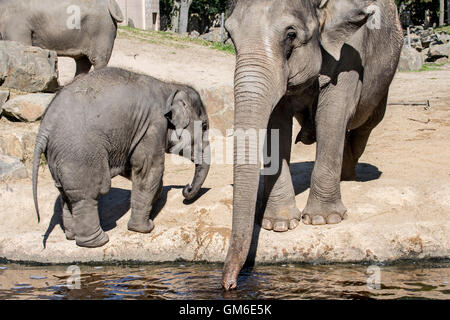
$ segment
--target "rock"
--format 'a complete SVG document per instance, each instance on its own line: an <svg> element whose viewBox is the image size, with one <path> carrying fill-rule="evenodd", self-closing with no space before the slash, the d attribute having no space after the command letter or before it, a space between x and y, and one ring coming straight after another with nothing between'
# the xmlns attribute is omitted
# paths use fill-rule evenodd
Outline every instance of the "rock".
<svg viewBox="0 0 450 320"><path fill-rule="evenodd" d="M446 58L450 57L450 43L446 43L448 44L436 45L434 45L430 46L430 51L428 55L428 61L433 62L440 58L446 57L444 58Z"/></svg>
<svg viewBox="0 0 450 320"><path fill-rule="evenodd" d="M450 41L450 34L444 33L446 32L441 32L438 36L439 40L443 42L445 44L449 43Z"/></svg>
<svg viewBox="0 0 450 320"><path fill-rule="evenodd" d="M58 86L57 56L56 52L43 49L38 47L26 46L17 42L9 41L0 41L0 85L7 88L11 88L31 93L36 92L47 92L54 91Z"/></svg>
<svg viewBox="0 0 450 320"><path fill-rule="evenodd" d="M410 34L410 40L406 37L404 39L404 46L407 46L409 43L409 41L411 42L411 47L414 48L419 51L422 51L423 48L420 36L414 34Z"/></svg>
<svg viewBox="0 0 450 320"><path fill-rule="evenodd" d="M423 62L426 62L428 58L428 56L430 49L428 48L426 48L422 50L421 53Z"/></svg>
<svg viewBox="0 0 450 320"><path fill-rule="evenodd" d="M55 94L37 93L39 94L31 94L19 96L7 102L3 107L3 113L8 116L16 118L18 120L28 122L33 122L39 120L42 116L45 110L52 100Z"/></svg>
<svg viewBox="0 0 450 320"><path fill-rule="evenodd" d="M414 49L406 46L404 46L401 55L398 68L399 71L413 71L421 69L423 65L423 58L421 54Z"/></svg>
<svg viewBox="0 0 450 320"><path fill-rule="evenodd" d="M443 57L438 59L435 61L435 63L440 64L445 64L449 62L449 58Z"/></svg>
<svg viewBox="0 0 450 320"><path fill-rule="evenodd" d="M226 134L227 129L233 128L234 120L234 91L233 87L229 86L218 86L214 87L200 90L200 95L207 111L210 121L211 128L220 130L222 134Z"/></svg>
<svg viewBox="0 0 450 320"><path fill-rule="evenodd" d="M431 35L433 36L428 36L424 38L421 38L422 47L425 48L429 48L432 43L438 43L439 41L438 37L435 35Z"/></svg>
<svg viewBox="0 0 450 320"><path fill-rule="evenodd" d="M28 124L22 123L5 122L0 125L0 154L11 156L17 158L24 163L27 164L31 163L34 150L35 141L39 126L39 124L37 123Z"/></svg>
<svg viewBox="0 0 450 320"><path fill-rule="evenodd" d="M7 156L0 154L0 181L2 182L11 180L15 180L24 179L28 177L27 171L23 163L18 159L13 157Z"/></svg>
<svg viewBox="0 0 450 320"><path fill-rule="evenodd" d="M191 32L189 36L192 38L198 38L200 37L200 33L194 30L194 31Z"/></svg>
<svg viewBox="0 0 450 320"><path fill-rule="evenodd" d="M221 28L211 28L209 32L200 36L201 39L212 42L220 42L222 41L221 34ZM222 40L226 41L229 37L227 32L225 30L224 39Z"/></svg>
<svg viewBox="0 0 450 320"><path fill-rule="evenodd" d="M9 98L10 94L8 90L4 90L0 89L0 115L2 112L2 107L6 102Z"/></svg>

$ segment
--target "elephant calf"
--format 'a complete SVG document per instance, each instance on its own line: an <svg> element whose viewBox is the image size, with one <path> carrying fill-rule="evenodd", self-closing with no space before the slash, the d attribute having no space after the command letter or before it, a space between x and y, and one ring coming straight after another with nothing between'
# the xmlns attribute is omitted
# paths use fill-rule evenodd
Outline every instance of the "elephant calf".
<svg viewBox="0 0 450 320"><path fill-rule="evenodd" d="M185 187L182 194L190 201L197 195L209 172L209 144L206 133L209 123L206 111L198 93L188 86L166 83L150 77L115 68L105 68L80 77L59 92L49 106L44 116L37 136L33 162L33 193L37 214L40 220L37 199L37 180L41 154L45 154L51 174L61 194L64 226L66 237L82 247L101 247L109 241L108 237L101 228L98 212L98 199L109 192L112 178L119 174L132 180L131 213L128 230L149 234L154 226L149 218L153 203L157 200L161 192L164 167L165 152L181 154L180 149L184 149L182 154L196 163L195 175L192 184Z"/></svg>

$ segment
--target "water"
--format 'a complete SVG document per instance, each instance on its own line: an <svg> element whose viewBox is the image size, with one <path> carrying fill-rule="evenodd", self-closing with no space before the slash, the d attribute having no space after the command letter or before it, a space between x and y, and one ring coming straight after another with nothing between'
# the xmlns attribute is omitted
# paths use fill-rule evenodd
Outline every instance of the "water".
<svg viewBox="0 0 450 320"><path fill-rule="evenodd" d="M371 267L360 265L293 265L257 266L253 270L244 272L240 277L238 291L224 292L220 286L222 265L214 264L201 264L177 263L153 265L88 266L82 265L77 267L59 266L28 266L13 264L0 264L0 299L180 299L337 299L450 299L450 261L443 262L423 262L411 264ZM80 289L70 289L78 284ZM367 281L370 276L375 281Z"/></svg>

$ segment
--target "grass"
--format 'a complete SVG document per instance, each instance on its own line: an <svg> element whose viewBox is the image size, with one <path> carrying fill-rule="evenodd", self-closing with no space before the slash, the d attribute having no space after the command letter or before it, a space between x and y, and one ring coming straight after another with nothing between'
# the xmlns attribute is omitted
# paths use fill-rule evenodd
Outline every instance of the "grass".
<svg viewBox="0 0 450 320"><path fill-rule="evenodd" d="M445 65L447 63L425 63L422 67L422 68L414 72L419 72L432 71L441 70L441 67Z"/></svg>
<svg viewBox="0 0 450 320"><path fill-rule="evenodd" d="M39 166L44 166L44 167L48 164L46 159L43 153L41 156L41 158Z"/></svg>
<svg viewBox="0 0 450 320"><path fill-rule="evenodd" d="M235 50L233 45L218 43L220 42L212 42L200 39L184 36L169 32L157 31L150 31L139 29L134 28L127 26L119 26L119 35L124 36L130 36L139 40L154 44L163 45L169 46L182 49L182 48L186 48L191 44L199 45L213 49L235 55Z"/></svg>
<svg viewBox="0 0 450 320"><path fill-rule="evenodd" d="M435 31L438 32L444 31L445 32L448 34L450 34L450 25L445 26L436 28L435 27Z"/></svg>

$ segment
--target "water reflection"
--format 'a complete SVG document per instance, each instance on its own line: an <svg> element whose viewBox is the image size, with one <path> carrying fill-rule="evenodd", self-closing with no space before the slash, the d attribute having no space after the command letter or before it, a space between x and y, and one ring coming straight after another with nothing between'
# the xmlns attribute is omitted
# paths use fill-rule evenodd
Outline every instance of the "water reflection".
<svg viewBox="0 0 450 320"><path fill-rule="evenodd" d="M209 264L174 264L135 266L106 266L100 267L80 266L80 289L71 289L71 274L66 272L67 266L48 266L40 267L9 264L0 266L0 299L168 299L407 299L411 298L430 299L450 299L450 262L430 263L410 265L381 266L379 290L371 289L368 285L367 266L357 265L302 265L258 266L250 271L244 271L239 278L239 291L225 292L220 288L221 272L221 265Z"/></svg>

